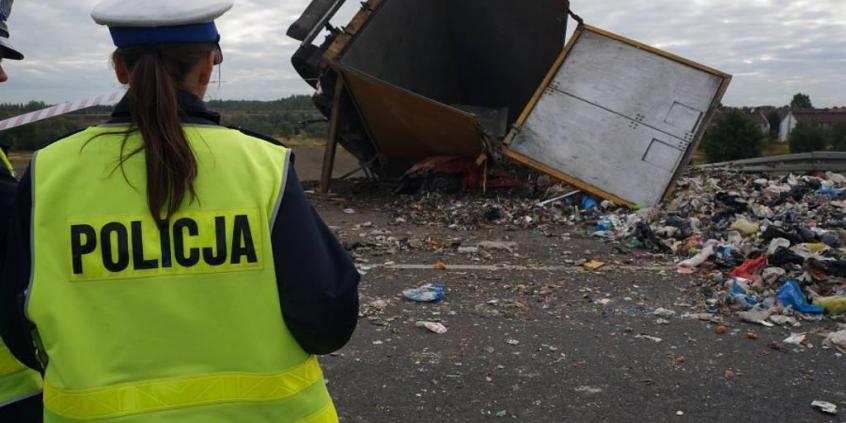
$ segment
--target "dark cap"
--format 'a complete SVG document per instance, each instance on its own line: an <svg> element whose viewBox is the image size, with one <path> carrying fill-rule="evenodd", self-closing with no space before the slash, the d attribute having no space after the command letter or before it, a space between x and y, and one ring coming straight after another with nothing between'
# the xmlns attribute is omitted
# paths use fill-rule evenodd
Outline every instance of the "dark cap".
<svg viewBox="0 0 846 423"><path fill-rule="evenodd" d="M22 60L24 57L11 43L9 39L9 35L8 27L6 22L11 13L12 5L14 0L0 0L0 58L12 60Z"/></svg>

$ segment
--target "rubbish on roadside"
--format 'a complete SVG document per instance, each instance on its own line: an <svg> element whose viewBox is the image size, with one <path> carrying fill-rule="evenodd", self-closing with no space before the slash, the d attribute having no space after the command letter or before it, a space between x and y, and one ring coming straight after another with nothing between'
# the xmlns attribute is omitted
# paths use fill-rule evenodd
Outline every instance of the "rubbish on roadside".
<svg viewBox="0 0 846 423"><path fill-rule="evenodd" d="M595 271L605 266L605 263L600 261L595 260L591 260L586 262L581 266L590 271Z"/></svg>
<svg viewBox="0 0 846 423"><path fill-rule="evenodd" d="M846 330L843 330L829 334L824 340L823 345L829 348L834 348L842 353L846 354Z"/></svg>
<svg viewBox="0 0 846 423"><path fill-rule="evenodd" d="M751 222L745 218L738 218L729 228L729 230L737 231L746 236L750 236L756 234L759 230L758 225Z"/></svg>
<svg viewBox="0 0 846 423"><path fill-rule="evenodd" d="M515 346L520 344L520 341L515 339L509 339L505 342L509 345Z"/></svg>
<svg viewBox="0 0 846 423"><path fill-rule="evenodd" d="M655 310L651 313L655 316L667 319L677 316L675 311L663 308L659 308Z"/></svg>
<svg viewBox="0 0 846 423"><path fill-rule="evenodd" d="M506 251L512 254L516 249L518 245L516 242L492 241L484 241L477 244L478 248L489 250Z"/></svg>
<svg viewBox="0 0 846 423"><path fill-rule="evenodd" d="M819 195L824 195L828 196L837 197L841 196L844 192L844 190L842 189L837 189L830 187L820 188L816 193Z"/></svg>
<svg viewBox="0 0 846 423"><path fill-rule="evenodd" d="M696 273L696 269L691 267L687 267L679 266L676 270L678 274L687 275L691 275Z"/></svg>
<svg viewBox="0 0 846 423"><path fill-rule="evenodd" d="M541 202L537 204L537 207L545 207L551 204L558 202L576 195L582 192L579 190L575 190L563 195L552 198Z"/></svg>
<svg viewBox="0 0 846 423"><path fill-rule="evenodd" d="M706 322L714 322L718 321L716 317L709 313L686 313L681 316L685 319L698 320Z"/></svg>
<svg viewBox="0 0 846 423"><path fill-rule="evenodd" d="M805 343L807 337L807 333L792 333L790 336L782 341L785 344L800 346Z"/></svg>
<svg viewBox="0 0 846 423"><path fill-rule="evenodd" d="M714 255L714 248L716 244L716 241L709 241L702 249L702 250L693 257L680 263L679 266L687 268L695 268L700 266L705 263L708 259Z"/></svg>
<svg viewBox="0 0 846 423"><path fill-rule="evenodd" d="M369 306L375 308L379 309L383 309L387 307L388 305L387 301L386 301L382 299L378 299L369 303Z"/></svg>
<svg viewBox="0 0 846 423"><path fill-rule="evenodd" d="M408 299L415 302L436 302L444 299L447 291L447 286L442 283L429 283L414 289L407 289L403 291L403 295Z"/></svg>
<svg viewBox="0 0 846 423"><path fill-rule="evenodd" d="M767 251L767 255L772 255L776 253L779 249L784 248L789 248L791 245L791 241L783 238L775 238L770 241ZM769 227L768 229L773 228Z"/></svg>
<svg viewBox="0 0 846 423"><path fill-rule="evenodd" d="M806 299L797 280L790 280L784 284L778 293L777 298L780 303L786 307L791 307L798 312L810 314L823 314L825 310L823 307L816 305L809 304Z"/></svg>
<svg viewBox="0 0 846 423"><path fill-rule="evenodd" d="M732 380L736 378L737 378L737 373L732 369L726 369L724 372L724 379L728 380Z"/></svg>
<svg viewBox="0 0 846 423"><path fill-rule="evenodd" d="M727 282L728 287L728 299L733 303L737 305L744 310L750 309L759 303L759 300L753 295L749 293L748 283L745 279L736 277Z"/></svg>
<svg viewBox="0 0 846 423"><path fill-rule="evenodd" d="M742 321L755 324L761 325L767 327L774 327L774 324L767 321L771 314L772 314L771 310L765 309L754 309L752 310L746 311L738 314L738 316Z"/></svg>
<svg viewBox="0 0 846 423"><path fill-rule="evenodd" d="M817 410L823 413L831 415L838 415L838 410L836 405L832 403L823 401L813 401L811 406Z"/></svg>
<svg viewBox="0 0 846 423"><path fill-rule="evenodd" d="M602 388L598 387L583 385L585 386L580 386L576 388L575 387L575 392L588 394L593 395L601 393L604 391Z"/></svg>
<svg viewBox="0 0 846 423"><path fill-rule="evenodd" d="M445 270L447 269L447 265L443 262L441 261L437 261L433 267L436 270Z"/></svg>
<svg viewBox="0 0 846 423"><path fill-rule="evenodd" d="M782 268L778 267L770 267L765 269L764 269L761 275L761 279L766 283L771 285L776 283L779 279L788 273Z"/></svg>
<svg viewBox="0 0 846 423"><path fill-rule="evenodd" d="M749 280L756 280L763 279L757 274L767 266L767 255L761 255L760 257L746 260L743 264L735 268L729 275L730 278L741 278Z"/></svg>
<svg viewBox="0 0 846 423"><path fill-rule="evenodd" d="M424 328L435 334L444 334L449 330L441 323L425 321L418 321L416 324L417 327Z"/></svg>
<svg viewBox="0 0 846 423"><path fill-rule="evenodd" d="M458 248L458 253L463 254L475 254L479 253L480 249L477 247L467 247L461 246L459 247Z"/></svg>
<svg viewBox="0 0 846 423"><path fill-rule="evenodd" d="M750 331L747 331L746 336L747 339L752 340L757 340L758 338L758 334L754 331Z"/></svg>
<svg viewBox="0 0 846 423"><path fill-rule="evenodd" d="M644 334L640 334L635 336L635 338L640 339L644 339L649 340L656 343L660 343L664 340L661 338L652 336Z"/></svg>
<svg viewBox="0 0 846 423"><path fill-rule="evenodd" d="M356 214L356 211L354 209L348 208L347 209L343 209L343 213L349 215Z"/></svg>
<svg viewBox="0 0 846 423"><path fill-rule="evenodd" d="M821 307L825 309L825 313L829 315L834 316L840 315L846 313L846 296L835 296L831 297L819 297L813 300L813 304Z"/></svg>
<svg viewBox="0 0 846 423"><path fill-rule="evenodd" d="M581 208L584 210L591 210L595 209L598 205L598 203L596 199L589 195L583 195L581 202Z"/></svg>
<svg viewBox="0 0 846 423"><path fill-rule="evenodd" d="M722 335L726 334L728 329L727 328L725 325L721 324L720 324L715 327L715 333L718 335Z"/></svg>
<svg viewBox="0 0 846 423"><path fill-rule="evenodd" d="M795 327L798 325L798 321L792 317L781 315L771 315L769 318L770 321L778 325L782 325L783 326L787 325Z"/></svg>

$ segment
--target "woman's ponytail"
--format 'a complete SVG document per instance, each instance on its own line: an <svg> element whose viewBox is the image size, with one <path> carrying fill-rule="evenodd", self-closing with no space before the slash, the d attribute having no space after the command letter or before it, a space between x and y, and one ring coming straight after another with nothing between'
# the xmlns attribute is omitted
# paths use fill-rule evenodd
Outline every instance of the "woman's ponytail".
<svg viewBox="0 0 846 423"><path fill-rule="evenodd" d="M177 96L179 85L188 73L200 60L204 60L215 49L216 45L194 44L179 44L154 47L133 47L118 50L114 55L120 55L130 73L129 89L127 97L131 121L130 132L139 131L142 137L147 179L146 187L148 208L154 219L171 218L188 196L191 202L195 197L194 182L197 176L197 161L181 125L184 114L179 105Z"/></svg>

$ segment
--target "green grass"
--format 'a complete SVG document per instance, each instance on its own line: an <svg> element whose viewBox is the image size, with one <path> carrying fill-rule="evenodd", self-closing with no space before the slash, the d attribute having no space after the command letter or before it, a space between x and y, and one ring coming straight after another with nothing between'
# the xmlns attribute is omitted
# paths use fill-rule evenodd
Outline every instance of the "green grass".
<svg viewBox="0 0 846 423"><path fill-rule="evenodd" d="M775 143L769 144L763 149L763 155L764 157L790 154L789 144L785 143Z"/></svg>

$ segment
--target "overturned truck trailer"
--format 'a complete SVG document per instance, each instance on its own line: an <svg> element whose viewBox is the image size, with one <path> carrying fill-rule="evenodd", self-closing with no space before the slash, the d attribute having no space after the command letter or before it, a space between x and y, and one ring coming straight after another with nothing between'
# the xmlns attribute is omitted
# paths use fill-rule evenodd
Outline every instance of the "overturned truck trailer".
<svg viewBox="0 0 846 423"><path fill-rule="evenodd" d="M728 75L582 24L565 48L569 0L368 0L347 26L339 30L327 24L344 0L314 0L287 34L303 42L292 61L302 77L318 90L314 101L330 121L330 146L325 164L330 170L335 141L356 156L367 169L382 177L399 176L417 161L436 156L461 156L475 159L502 150L509 159L566 181L585 190L621 204L655 205L668 194L676 177L688 161L730 79ZM312 43L325 28L330 33L319 46Z"/></svg>

